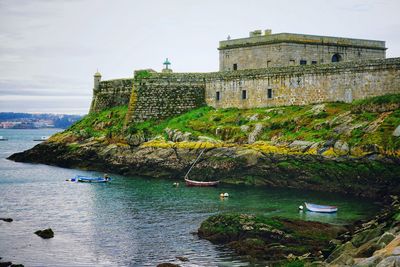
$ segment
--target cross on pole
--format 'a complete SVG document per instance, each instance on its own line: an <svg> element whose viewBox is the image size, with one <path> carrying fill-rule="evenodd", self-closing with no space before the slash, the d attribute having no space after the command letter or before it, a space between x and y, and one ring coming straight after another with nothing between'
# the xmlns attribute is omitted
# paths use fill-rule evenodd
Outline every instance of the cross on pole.
<svg viewBox="0 0 400 267"><path fill-rule="evenodd" d="M167 57L165 61L163 64L164 66L165 64L165 68L168 69L168 66L171 65L171 64L168 59Z"/></svg>

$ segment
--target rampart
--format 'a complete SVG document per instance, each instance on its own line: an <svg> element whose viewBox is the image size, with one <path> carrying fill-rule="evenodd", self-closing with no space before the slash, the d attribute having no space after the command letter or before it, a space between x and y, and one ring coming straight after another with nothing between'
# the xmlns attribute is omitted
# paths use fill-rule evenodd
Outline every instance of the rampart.
<svg viewBox="0 0 400 267"><path fill-rule="evenodd" d="M103 81L99 82L99 88L93 90L93 97L90 109L90 112L98 112L108 108L123 105L128 105L130 96L132 91L133 83L133 78L127 78L125 79L119 79Z"/></svg>
<svg viewBox="0 0 400 267"><path fill-rule="evenodd" d="M94 90L91 112L129 103L129 109L127 117L127 123L145 121L151 119L161 119L181 114L198 107L208 105L217 108L228 108L232 107L241 108L267 107L291 105L303 105L316 103L341 101L348 102L358 99L394 93L400 93L400 58L345 62L341 62L333 64L307 65L248 70L206 73L165 73L137 72L134 79L123 79L100 82L99 90Z"/></svg>
<svg viewBox="0 0 400 267"><path fill-rule="evenodd" d="M400 57L399 58L385 59L364 61L344 62L332 64L312 65L305 65L288 67L209 73L206 82L206 100L207 104L216 108L227 108L231 107L246 108L292 105L303 105L315 103L340 101L349 102L359 99L393 93L400 93Z"/></svg>
<svg viewBox="0 0 400 267"><path fill-rule="evenodd" d="M135 75L135 80L129 107L128 120L138 122L153 119L161 119L184 113L192 109L205 105L205 89L204 74L188 73L147 73L149 77L144 77L140 78L138 71Z"/></svg>

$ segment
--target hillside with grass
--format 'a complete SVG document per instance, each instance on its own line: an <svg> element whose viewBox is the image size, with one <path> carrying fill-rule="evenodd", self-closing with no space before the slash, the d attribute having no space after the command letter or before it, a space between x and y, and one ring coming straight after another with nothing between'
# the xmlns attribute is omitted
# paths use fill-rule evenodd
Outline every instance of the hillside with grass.
<svg viewBox="0 0 400 267"><path fill-rule="evenodd" d="M204 147L239 146L248 146L279 153L300 152L330 156L338 156L349 155L357 157L373 153L379 154L399 156L400 144L399 133L395 132L400 123L400 95L388 95L355 102L351 104L341 103L328 103L313 105L250 109L246 110L234 109L215 109L211 107L202 107L176 117L160 121L153 120L129 125L125 125L126 106L117 107L100 113L90 114L67 130L53 137L52 141L71 141L79 143L89 139L107 143L116 143L128 145L138 145L144 143L149 146L168 146L185 147L198 146L202 142Z"/></svg>
<svg viewBox="0 0 400 267"><path fill-rule="evenodd" d="M204 154L189 174L192 179L204 181L219 180L224 183L302 188L374 197L381 194L400 193L400 126L400 95L388 95L355 102L351 104L341 103L326 103L313 105L250 109L246 110L232 109L216 109L209 107L202 107L176 117L160 121L149 121L133 124L126 124L127 106L122 106L88 115L65 131L57 134L30 150L12 155L10 159L17 161L39 163L61 166L168 179L181 180L200 152L204 150Z"/></svg>

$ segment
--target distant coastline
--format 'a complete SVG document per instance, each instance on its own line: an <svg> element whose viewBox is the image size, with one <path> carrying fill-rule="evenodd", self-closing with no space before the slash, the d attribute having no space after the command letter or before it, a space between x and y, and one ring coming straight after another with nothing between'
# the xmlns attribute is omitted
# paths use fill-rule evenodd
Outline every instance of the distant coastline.
<svg viewBox="0 0 400 267"><path fill-rule="evenodd" d="M80 115L56 114L47 114L49 113L41 114L22 113L6 112L0 112L0 129L31 129L54 128L59 128L63 129L67 128L74 123L79 120L84 116Z"/></svg>

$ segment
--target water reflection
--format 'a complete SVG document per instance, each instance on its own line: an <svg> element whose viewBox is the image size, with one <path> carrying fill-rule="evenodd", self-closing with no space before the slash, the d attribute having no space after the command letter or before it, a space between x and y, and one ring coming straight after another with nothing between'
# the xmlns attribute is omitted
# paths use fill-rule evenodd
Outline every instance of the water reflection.
<svg viewBox="0 0 400 267"><path fill-rule="evenodd" d="M12 141L0 142L0 217L10 217L15 220L11 225L0 221L0 256L7 260L31 266L154 266L162 262L172 262L185 266L266 266L261 262L251 263L245 258L235 255L227 248L215 245L192 234L207 217L223 212L236 212L251 213L336 223L345 223L372 214L377 208L369 201L345 196L298 190L270 188L222 185L217 188L189 188L184 186L172 187L172 181L114 175L112 182L105 184L87 184L66 182L65 180L78 174L87 175L103 175L99 173L40 165L25 164L8 161L4 158L14 151L21 151L37 143L32 142L33 136L51 135L51 133L16 132L5 134L0 129L0 135L6 136ZM298 213L298 206L306 201L321 203L329 203L341 207L337 214ZM55 233L55 238L50 240L42 240L32 233L51 226ZM190 259L190 263L180 263L175 256L184 256ZM229 198L220 200L220 192L229 193Z"/></svg>
<svg viewBox="0 0 400 267"><path fill-rule="evenodd" d="M299 219L305 220L318 221L327 222L325 221L333 222L337 222L337 218L338 216L337 212L335 213L321 213L309 211L302 210L304 211L299 211Z"/></svg>

